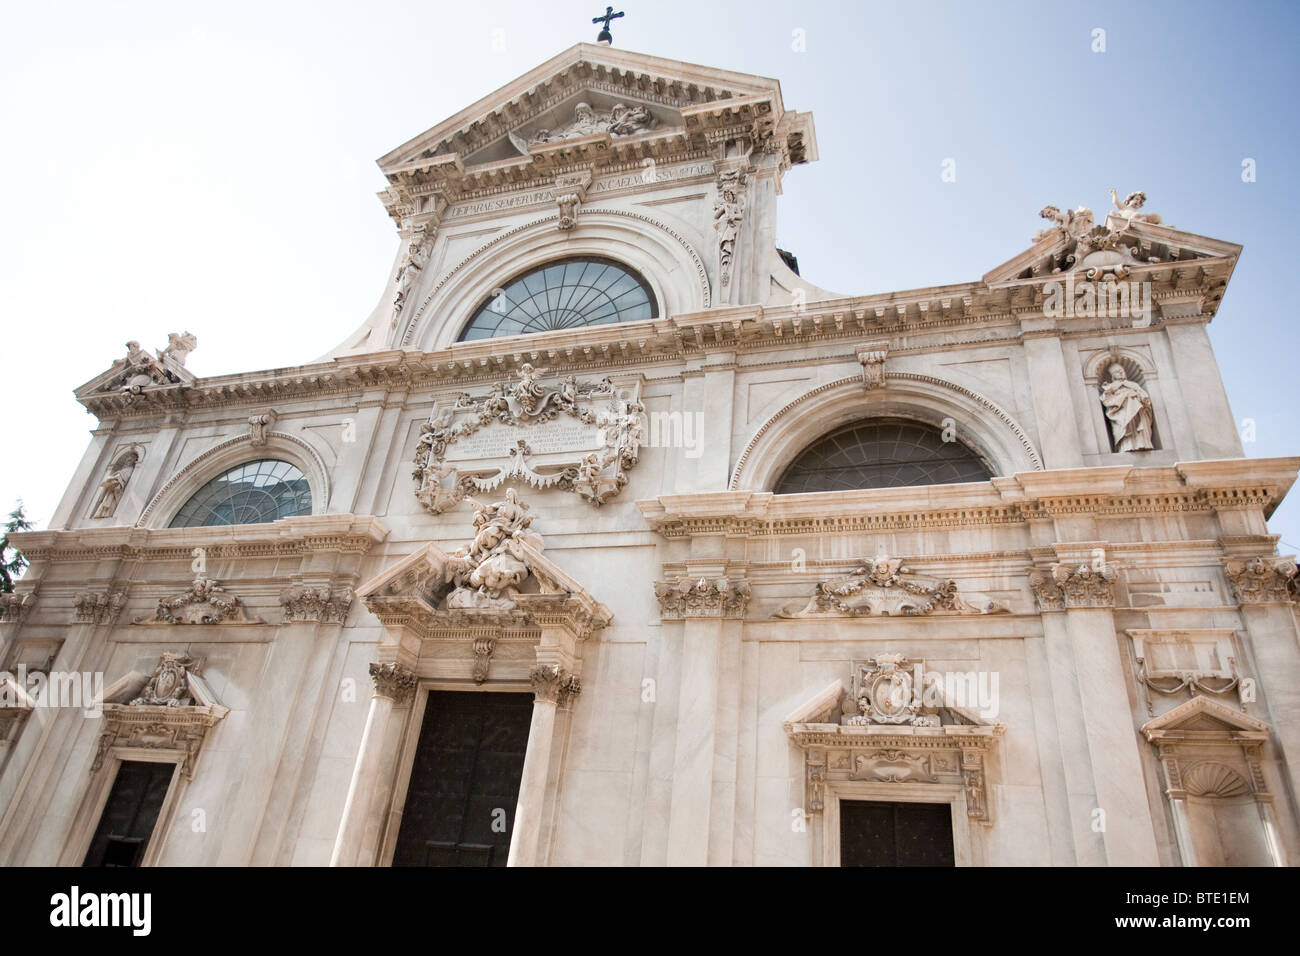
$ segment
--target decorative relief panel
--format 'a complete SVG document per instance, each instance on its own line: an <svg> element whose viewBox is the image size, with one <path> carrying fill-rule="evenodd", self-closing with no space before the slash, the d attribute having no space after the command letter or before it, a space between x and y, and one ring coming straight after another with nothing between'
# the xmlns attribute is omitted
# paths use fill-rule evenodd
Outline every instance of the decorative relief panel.
<svg viewBox="0 0 1300 956"><path fill-rule="evenodd" d="M248 615L240 599L226 592L214 579L196 578L188 590L169 598L160 599L154 616L137 619L134 623L138 625L172 625L193 624L200 625L223 624L261 624L266 622Z"/></svg>
<svg viewBox="0 0 1300 956"><path fill-rule="evenodd" d="M628 481L627 471L637 464L643 434L642 407L630 390L618 391L610 381L580 382L573 376L550 386L541 384L542 372L524 363L515 380L495 385L486 395L472 396L465 392L451 405L436 410L422 427L413 463L417 498L429 513L439 514L473 494L490 491L515 478L539 489L555 487L571 491L597 506L615 496Z"/></svg>
<svg viewBox="0 0 1300 956"><path fill-rule="evenodd" d="M923 615L932 613L977 614L1006 613L1009 608L982 595L970 595L968 599L959 594L956 581L930 579L915 575L900 559L881 555L854 568L848 575L819 583L810 600L789 603L773 616L782 618Z"/></svg>
<svg viewBox="0 0 1300 956"><path fill-rule="evenodd" d="M1230 629L1201 629L1130 629L1126 631L1132 640L1138 679L1147 690L1161 697L1169 698L1200 693L1218 696L1243 688L1234 643L1235 632ZM1154 700L1147 694L1147 712L1155 714Z"/></svg>

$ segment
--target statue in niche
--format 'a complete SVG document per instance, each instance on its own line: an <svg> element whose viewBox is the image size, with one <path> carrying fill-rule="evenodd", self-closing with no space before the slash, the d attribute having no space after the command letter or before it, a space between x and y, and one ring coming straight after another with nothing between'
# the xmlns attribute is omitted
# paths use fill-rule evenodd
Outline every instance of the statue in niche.
<svg viewBox="0 0 1300 956"><path fill-rule="evenodd" d="M92 518L106 518L112 516L118 505L133 471L139 460L139 453L133 449L129 449L118 456L111 466L108 475L101 481L99 498L92 513Z"/></svg>
<svg viewBox="0 0 1300 956"><path fill-rule="evenodd" d="M1110 426L1116 452L1151 450L1155 447L1153 441L1153 413L1151 400L1148 394L1140 385L1128 379L1124 367L1117 362L1111 364L1108 369L1110 380L1100 388L1101 401Z"/></svg>

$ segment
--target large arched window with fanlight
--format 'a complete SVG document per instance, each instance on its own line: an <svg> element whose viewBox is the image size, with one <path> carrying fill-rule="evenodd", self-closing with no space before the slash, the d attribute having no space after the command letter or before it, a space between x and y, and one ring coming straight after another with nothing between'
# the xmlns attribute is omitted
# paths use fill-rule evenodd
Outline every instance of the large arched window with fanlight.
<svg viewBox="0 0 1300 956"><path fill-rule="evenodd" d="M777 481L774 491L779 494L898 487L983 481L993 476L982 457L951 434L919 422L890 419L878 419L847 424L820 438L797 456Z"/></svg>
<svg viewBox="0 0 1300 956"><path fill-rule="evenodd" d="M299 468L287 461L271 459L263 459L242 464L212 479L187 500L170 523L169 528L267 523L283 518L312 514L312 499L308 480Z"/></svg>
<svg viewBox="0 0 1300 956"><path fill-rule="evenodd" d="M553 261L518 275L488 297L461 332L460 339L466 341L648 319L658 316L655 295L644 278L626 266L609 259L589 256Z"/></svg>

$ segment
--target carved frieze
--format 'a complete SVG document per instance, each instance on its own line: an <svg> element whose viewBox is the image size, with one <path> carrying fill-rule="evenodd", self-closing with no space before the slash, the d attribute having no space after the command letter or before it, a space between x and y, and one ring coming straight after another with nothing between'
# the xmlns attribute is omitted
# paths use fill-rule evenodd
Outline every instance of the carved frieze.
<svg viewBox="0 0 1300 956"><path fill-rule="evenodd" d="M415 454L413 475L418 500L431 514L439 514L473 494L495 490L508 480L520 480L537 489L556 488L572 491L597 507L616 495L628 481L627 472L636 465L643 436L642 407L635 399L621 397L608 379L598 382L580 382L572 375L560 382L544 386L541 371L526 362L510 382L494 385L486 395L472 396L465 392L451 405L436 409L423 426Z"/></svg>
<svg viewBox="0 0 1300 956"><path fill-rule="evenodd" d="M707 578L682 576L673 581L656 582L654 588L656 597L661 607L661 616L665 619L675 619L700 617L743 618L751 592L750 584L745 579L725 577Z"/></svg>
<svg viewBox="0 0 1300 956"><path fill-rule="evenodd" d="M279 599L284 608L284 619L285 623L302 621L328 623L343 623L354 598L353 591L349 588L295 586L284 590Z"/></svg>
<svg viewBox="0 0 1300 956"><path fill-rule="evenodd" d="M90 590L79 592L74 599L74 622L79 623L90 623L104 625L110 625L114 623L126 601L126 590L118 588L111 588L106 590Z"/></svg>
<svg viewBox="0 0 1300 956"><path fill-rule="evenodd" d="M922 615L934 613L977 614L1006 613L1009 608L982 595L969 595L969 599L959 594L955 581L930 579L918 576L905 566L903 560L881 555L854 568L849 574L819 583L810 599L790 603L776 613L775 617L784 618Z"/></svg>
<svg viewBox="0 0 1300 956"><path fill-rule="evenodd" d="M158 625L262 624L262 620L248 616L240 599L228 593L215 580L197 577L188 590L169 598L160 599L154 616L137 619L136 625Z"/></svg>
<svg viewBox="0 0 1300 956"><path fill-rule="evenodd" d="M412 672L398 664L391 662L369 664L369 672L375 686L375 695L392 699L395 705L400 706L410 701L417 683L416 677Z"/></svg>
<svg viewBox="0 0 1300 956"><path fill-rule="evenodd" d="M1235 600L1240 604L1284 603L1291 599L1290 585L1297 574L1296 559L1271 556L1258 556L1247 559L1224 559L1224 568Z"/></svg>
<svg viewBox="0 0 1300 956"><path fill-rule="evenodd" d="M575 107L573 120L564 126L553 129L538 129L526 138L515 133L508 134L511 142L521 154L527 154L530 147L606 133L616 137L629 136L653 130L658 125L648 108L642 105L628 106L618 102L608 111L597 110L585 102L580 102Z"/></svg>

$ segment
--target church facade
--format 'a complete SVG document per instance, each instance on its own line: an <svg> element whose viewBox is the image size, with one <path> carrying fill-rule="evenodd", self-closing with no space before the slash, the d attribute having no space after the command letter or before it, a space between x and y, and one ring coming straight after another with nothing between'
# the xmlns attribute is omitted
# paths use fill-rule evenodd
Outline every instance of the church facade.
<svg viewBox="0 0 1300 956"><path fill-rule="evenodd" d="M1300 859L1300 655L1295 559L1280 556L1265 521L1294 482L1300 459L1246 459L1207 336L1241 247L1167 225L1134 193L1104 211L1047 209L1030 247L972 282L860 297L813 287L773 239L783 177L818 158L812 115L786 108L777 81L581 43L384 156L382 202L400 237L399 254L375 312L334 351L297 367L200 378L185 367L198 339L186 331L155 352L137 343L75 394L100 424L48 530L12 536L32 565L0 610L0 865L1286 865Z"/></svg>

